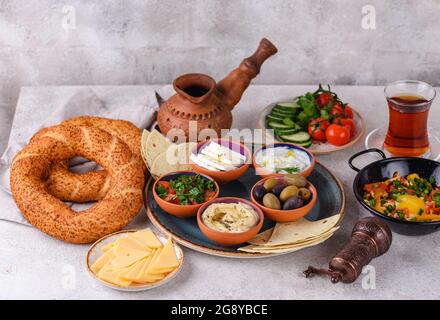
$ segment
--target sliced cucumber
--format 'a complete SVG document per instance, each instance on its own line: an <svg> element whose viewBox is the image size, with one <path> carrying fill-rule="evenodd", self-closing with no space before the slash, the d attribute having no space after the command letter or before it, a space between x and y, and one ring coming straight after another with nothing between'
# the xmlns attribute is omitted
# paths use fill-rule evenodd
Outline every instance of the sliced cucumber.
<svg viewBox="0 0 440 320"><path fill-rule="evenodd" d="M303 143L307 142L311 139L310 135L306 132L305 131L301 131L290 135L284 135L280 136L284 141L288 141L294 143Z"/></svg>
<svg viewBox="0 0 440 320"><path fill-rule="evenodd" d="M298 132L301 129L298 127L294 127L296 128L282 129L275 129L275 132L277 136L288 135L290 135Z"/></svg>
<svg viewBox="0 0 440 320"><path fill-rule="evenodd" d="M272 109L271 113L279 113L287 115L292 115L296 114L296 109L292 108L284 108L276 106Z"/></svg>
<svg viewBox="0 0 440 320"><path fill-rule="evenodd" d="M305 148L306 148L310 147L313 143L313 141L311 140L308 141L299 143L296 143L296 144L301 146Z"/></svg>
<svg viewBox="0 0 440 320"><path fill-rule="evenodd" d="M270 122L283 122L284 118L285 117L275 116L270 114L268 115L267 115L266 119Z"/></svg>
<svg viewBox="0 0 440 320"><path fill-rule="evenodd" d="M295 102L286 102L282 103L279 103L275 106L278 107L288 110L302 108Z"/></svg>
<svg viewBox="0 0 440 320"><path fill-rule="evenodd" d="M283 113L276 111L273 110L270 114L271 115L276 117L287 118L285 117L289 118L293 118L295 114L289 114Z"/></svg>
<svg viewBox="0 0 440 320"><path fill-rule="evenodd" d="M281 138L281 136L277 135L276 134L276 139L280 141L285 142L292 143L305 148L309 148L313 143L313 140L311 139L307 141L303 142L294 142Z"/></svg>
<svg viewBox="0 0 440 320"><path fill-rule="evenodd" d="M281 113L273 111L273 112L270 113L271 116L278 118L288 118L293 119L294 115Z"/></svg>
<svg viewBox="0 0 440 320"><path fill-rule="evenodd" d="M295 128L295 125L291 126L293 125L284 124L284 123L275 122L269 121L267 125L269 128L276 129L290 129Z"/></svg>

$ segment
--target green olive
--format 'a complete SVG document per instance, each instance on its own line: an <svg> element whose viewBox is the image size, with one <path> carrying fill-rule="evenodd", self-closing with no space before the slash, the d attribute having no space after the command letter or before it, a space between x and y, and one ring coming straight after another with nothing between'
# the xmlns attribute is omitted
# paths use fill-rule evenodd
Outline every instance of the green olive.
<svg viewBox="0 0 440 320"><path fill-rule="evenodd" d="M288 174L284 176L284 180L285 180L287 184L292 185L298 187L304 187L307 185L307 181L304 177L299 174Z"/></svg>
<svg viewBox="0 0 440 320"><path fill-rule="evenodd" d="M282 202L284 202L288 199L294 196L297 196L298 194L298 189L297 187L293 185L288 185L290 186L285 187L280 194L280 196L279 197Z"/></svg>
<svg viewBox="0 0 440 320"><path fill-rule="evenodd" d="M281 209L281 205L280 201L275 195L271 193L268 193L264 195L263 200L263 205L266 207L273 209L277 209L277 210Z"/></svg>
<svg viewBox="0 0 440 320"><path fill-rule="evenodd" d="M304 201L308 201L311 197L312 194L311 193L309 189L305 188L301 188L298 190L298 194Z"/></svg>
<svg viewBox="0 0 440 320"><path fill-rule="evenodd" d="M274 178L270 178L266 180L263 185L264 187L267 191L271 191L273 187L277 185L278 183L278 179Z"/></svg>

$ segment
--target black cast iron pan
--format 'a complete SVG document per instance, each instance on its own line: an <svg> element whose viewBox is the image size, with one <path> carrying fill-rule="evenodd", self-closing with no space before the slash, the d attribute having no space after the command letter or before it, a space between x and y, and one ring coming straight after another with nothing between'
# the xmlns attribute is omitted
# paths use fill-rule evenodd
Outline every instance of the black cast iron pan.
<svg viewBox="0 0 440 320"><path fill-rule="evenodd" d="M386 216L372 208L363 201L363 186L369 183L380 182L392 177L395 172L399 172L401 176L405 176L411 173L415 173L428 180L431 176L435 178L438 185L440 182L440 163L429 159L410 157L397 157L387 158L383 151L378 149L372 148L354 154L348 161L350 167L354 170L358 172L353 183L353 190L356 198L361 205L372 214L386 221L394 232L407 235L421 235L431 233L440 229L440 221L432 222L414 222L401 220ZM361 155L374 152L379 154L383 159L374 162L360 169L353 165L353 161Z"/></svg>

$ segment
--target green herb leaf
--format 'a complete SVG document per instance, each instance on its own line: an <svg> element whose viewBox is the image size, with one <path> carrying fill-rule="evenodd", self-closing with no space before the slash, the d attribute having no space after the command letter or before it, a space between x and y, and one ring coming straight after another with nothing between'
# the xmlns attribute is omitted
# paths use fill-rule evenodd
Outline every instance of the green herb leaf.
<svg viewBox="0 0 440 320"><path fill-rule="evenodd" d="M283 172L287 172L289 174L297 173L301 171L300 170L298 167L288 167L286 168L276 168L275 171L277 173Z"/></svg>
<svg viewBox="0 0 440 320"><path fill-rule="evenodd" d="M197 174L193 176L181 176L176 179L170 180L170 188L174 190L178 198L181 205L185 205L190 204L194 202L199 203L203 203L205 200L204 195L206 191L215 191L215 186L213 182L207 179L202 176Z"/></svg>
<svg viewBox="0 0 440 320"><path fill-rule="evenodd" d="M167 195L167 190L164 186L160 185L159 184L156 188L156 192L160 198L164 199Z"/></svg>
<svg viewBox="0 0 440 320"><path fill-rule="evenodd" d="M435 203L436 207L440 207L440 193L438 193L434 195L433 200Z"/></svg>
<svg viewBox="0 0 440 320"><path fill-rule="evenodd" d="M325 109L321 109L320 112L320 116L324 118L328 119L330 116L329 112Z"/></svg>

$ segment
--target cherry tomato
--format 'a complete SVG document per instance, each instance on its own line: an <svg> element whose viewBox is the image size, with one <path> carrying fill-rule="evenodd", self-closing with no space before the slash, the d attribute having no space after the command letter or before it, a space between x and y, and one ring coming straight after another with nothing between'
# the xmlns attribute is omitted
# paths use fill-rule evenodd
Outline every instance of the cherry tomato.
<svg viewBox="0 0 440 320"><path fill-rule="evenodd" d="M214 198L216 192L215 191L207 190L204 193L204 197L205 201L208 201Z"/></svg>
<svg viewBox="0 0 440 320"><path fill-rule="evenodd" d="M350 131L348 127L339 125L337 124L332 124L327 128L326 133L326 138L328 142L336 146L341 146L347 144L350 140Z"/></svg>
<svg viewBox="0 0 440 320"><path fill-rule="evenodd" d="M189 199L189 201L191 205L194 205L199 204L193 199Z"/></svg>
<svg viewBox="0 0 440 320"><path fill-rule="evenodd" d="M356 127L355 123L352 119L342 118L337 118L332 121L333 124L336 124L349 127L350 133L350 137L353 137L355 133L356 129Z"/></svg>
<svg viewBox="0 0 440 320"><path fill-rule="evenodd" d="M386 193L386 189L387 187L385 183L377 182L376 183L372 183L364 185L364 187L365 191L370 192L371 192L375 195L382 194Z"/></svg>
<svg viewBox="0 0 440 320"><path fill-rule="evenodd" d="M180 203L180 199L174 194L169 193L165 198L164 200L171 203L175 204L179 204Z"/></svg>
<svg viewBox="0 0 440 320"><path fill-rule="evenodd" d="M330 114L335 115L339 117L352 119L353 117L353 112L351 108L347 105L346 104L343 108L340 103L335 103L332 108L330 112Z"/></svg>
<svg viewBox="0 0 440 320"><path fill-rule="evenodd" d="M324 93L320 93L316 99L316 102L320 108L325 107L327 105L331 98L331 94L322 92Z"/></svg>
<svg viewBox="0 0 440 320"><path fill-rule="evenodd" d="M159 186L160 186L164 187L167 191L168 190L170 189L170 185L168 181L160 181L156 184Z"/></svg>
<svg viewBox="0 0 440 320"><path fill-rule="evenodd" d="M343 117L343 111L341 105L339 103L335 103L330 111L330 116L331 114L334 118L338 118Z"/></svg>
<svg viewBox="0 0 440 320"><path fill-rule="evenodd" d="M313 140L320 141L326 141L325 131L329 125L328 120L325 118L317 118L309 122L309 124L308 131Z"/></svg>
<svg viewBox="0 0 440 320"><path fill-rule="evenodd" d="M347 104L346 106L345 104L344 113L346 117L346 118L353 119L353 112L351 108L351 106L350 108Z"/></svg>

